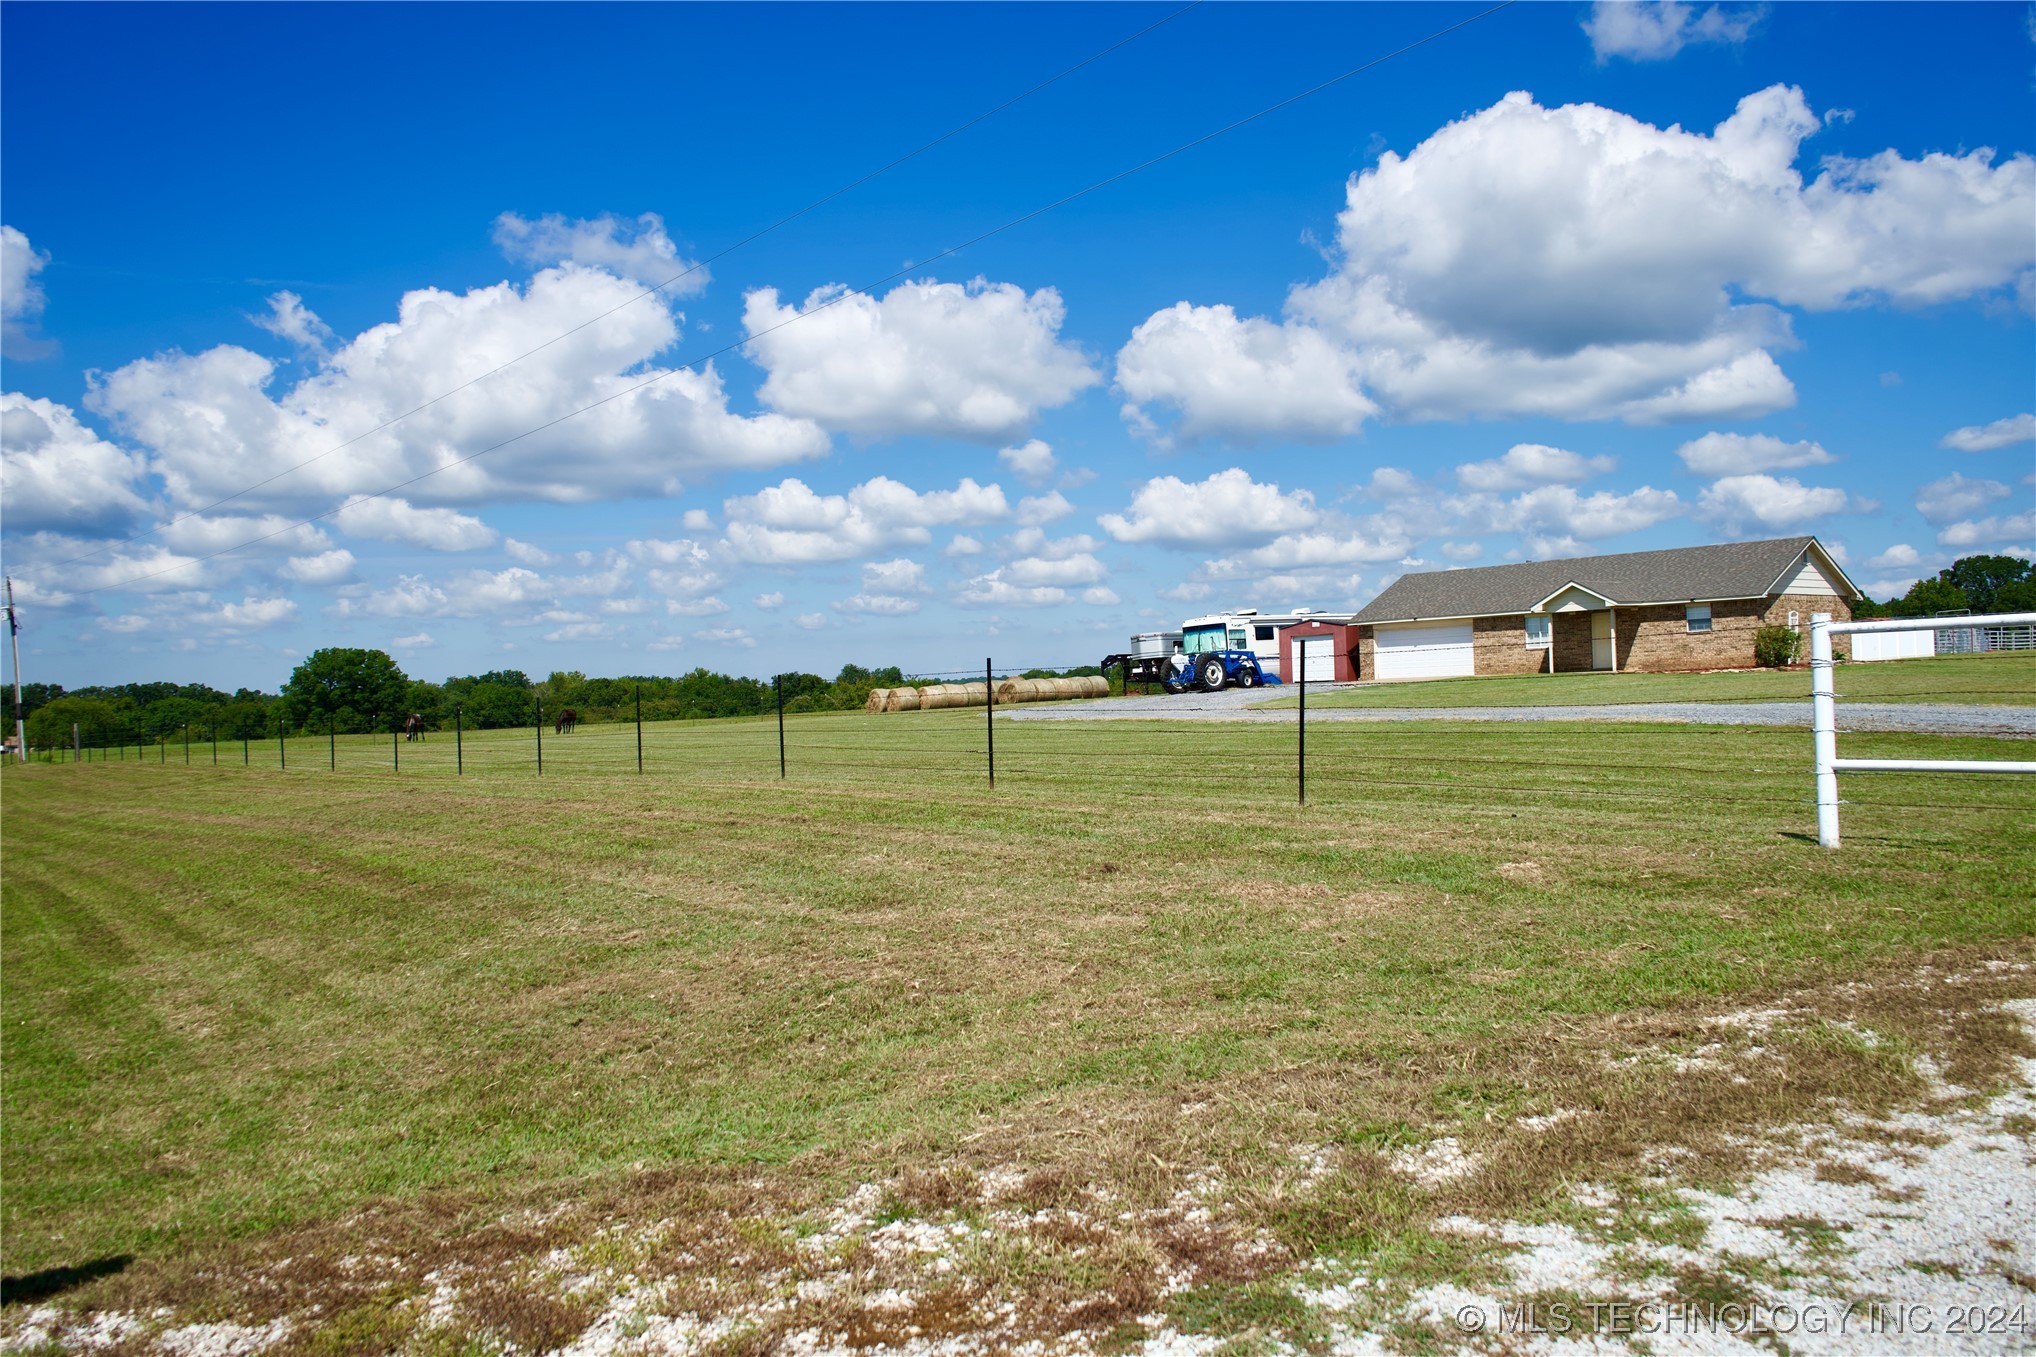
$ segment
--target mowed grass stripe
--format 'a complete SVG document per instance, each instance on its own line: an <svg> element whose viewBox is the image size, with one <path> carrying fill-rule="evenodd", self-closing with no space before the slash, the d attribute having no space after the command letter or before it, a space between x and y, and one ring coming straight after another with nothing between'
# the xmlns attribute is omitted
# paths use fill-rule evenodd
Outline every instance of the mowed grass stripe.
<svg viewBox="0 0 2036 1357"><path fill-rule="evenodd" d="M1930 782L1956 814L1905 811L1906 777L1879 783L1890 804L1848 808L1846 852L1827 855L1803 839L1811 827L1804 732L1674 727L1363 727L1310 734L1311 806L1292 806L1291 727L1000 725L998 790L983 785L981 711L790 719L791 779L777 780L775 723L699 723L645 742L651 775L634 775L634 739L583 727L556 773L549 731L543 780L507 762L515 731L477 737L496 768L455 780L448 748L398 774L357 765L272 772L111 764L7 772L3 1150L10 1268L232 1235L431 1188L503 1193L665 1163L755 1164L770 1172L848 1173L900 1142L936 1144L1041 1099L1099 1118L1136 1093L1313 1061L1370 1063L1474 1047L1554 1016L1605 1013L1848 971L1940 945L2019 946L2030 932L2035 797L2026 782ZM1935 757L2004 757L2014 742L1898 736L1885 748Z"/></svg>
<svg viewBox="0 0 2036 1357"><path fill-rule="evenodd" d="M1720 702L1785 701L1810 702L1810 671L1800 668L1702 673L1590 672L1511 675L1389 683L1309 694L1310 708L1407 708L1605 705L1651 702ZM1834 687L1841 704L1847 700L1880 703L1937 703L2015 706L2036 706L2036 652L2003 652L1843 664L1834 671ZM1298 705L1298 696L1288 692L1264 704L1278 708Z"/></svg>

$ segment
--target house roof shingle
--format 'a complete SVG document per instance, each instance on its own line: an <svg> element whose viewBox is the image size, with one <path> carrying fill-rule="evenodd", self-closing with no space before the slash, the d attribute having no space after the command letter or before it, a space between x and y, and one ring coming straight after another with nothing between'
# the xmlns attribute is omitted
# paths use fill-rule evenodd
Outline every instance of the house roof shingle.
<svg viewBox="0 0 2036 1357"><path fill-rule="evenodd" d="M1812 546L1827 567L1830 558L1813 536L1798 537L1411 574L1401 577L1353 618L1359 623L1504 615L1526 612L1570 582L1578 583L1620 605L1764 596L1804 550ZM1832 583L1847 589L1850 583L1837 573Z"/></svg>

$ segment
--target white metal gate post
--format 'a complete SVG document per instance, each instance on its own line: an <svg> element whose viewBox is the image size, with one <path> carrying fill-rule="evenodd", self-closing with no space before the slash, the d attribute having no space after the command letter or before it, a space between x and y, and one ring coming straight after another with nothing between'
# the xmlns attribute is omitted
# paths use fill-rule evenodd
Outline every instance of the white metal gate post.
<svg viewBox="0 0 2036 1357"><path fill-rule="evenodd" d="M1836 770L1834 664L1830 630L1832 614L1814 612L1811 616L1811 669L1818 839L1823 848L1837 848L1840 843L1837 774Z"/></svg>
<svg viewBox="0 0 2036 1357"><path fill-rule="evenodd" d="M1832 635L1941 629L1942 619L1893 619L1834 623L1829 613L1811 614L1811 658L1817 816L1820 846L1834 849L1840 844L1837 775L1841 772L1933 772L2036 775L2036 760L1839 759L1836 755ZM1962 627L2036 626L2036 612L1989 615L1957 619Z"/></svg>

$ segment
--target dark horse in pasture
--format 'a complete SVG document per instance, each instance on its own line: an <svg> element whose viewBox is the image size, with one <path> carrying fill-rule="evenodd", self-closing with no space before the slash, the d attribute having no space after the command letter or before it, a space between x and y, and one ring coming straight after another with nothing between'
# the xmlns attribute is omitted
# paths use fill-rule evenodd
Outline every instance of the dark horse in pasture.
<svg viewBox="0 0 2036 1357"><path fill-rule="evenodd" d="M424 739L425 724L421 714L412 713L404 720L403 727L406 741L418 741Z"/></svg>
<svg viewBox="0 0 2036 1357"><path fill-rule="evenodd" d="M559 711L555 721L555 734L572 733L577 723L577 714L575 710L569 707Z"/></svg>

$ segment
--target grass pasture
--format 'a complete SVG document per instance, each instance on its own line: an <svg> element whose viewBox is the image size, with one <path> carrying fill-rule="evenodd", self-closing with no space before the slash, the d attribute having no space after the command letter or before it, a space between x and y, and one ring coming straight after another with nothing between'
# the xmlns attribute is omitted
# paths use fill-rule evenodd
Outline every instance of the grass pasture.
<svg viewBox="0 0 2036 1357"><path fill-rule="evenodd" d="M458 778L449 734L400 749L368 737L290 746L288 768L197 745L192 761L10 767L4 775L4 989L0 989L0 1230L9 1278L132 1257L65 1301L261 1320L306 1298L233 1280L278 1257L490 1257L471 1232L516 1211L533 1255L608 1238L558 1203L598 1201L605 1216L737 1220L766 1242L861 1183L888 1184L882 1210L903 1218L959 1209L951 1183L1013 1163L1045 1198L1091 1190L1162 1205L1190 1174L1218 1164L1291 1266L1331 1249L1415 1276L1469 1275L1478 1260L1437 1248L1425 1221L1452 1204L1349 1169L1295 1196L1276 1161L1295 1142L1369 1153L1456 1133L1472 1141L1561 1099L1629 1109L1624 1131L1564 1151L1574 1166L1629 1164L1645 1138L1798 1115L1839 1091L1871 1102L1906 1088L1885 1053L1808 1039L1778 1086L1617 1090L1588 1062L1648 1032L1682 1032L1692 1012L1809 988L1837 996L1917 965L2027 959L2036 912L2036 788L2027 780L1896 775L1848 782L1843 852L1815 846L1806 731L1685 726L1323 726L1309 731L1310 804L1295 805L1291 728L1183 723L998 723L996 789L985 779L983 712L791 717L784 780L772 721L648 725L642 778L630 726L546 736L542 779L531 731L470 735ZM1155 1301L1134 1284L1165 1240L1125 1252L1100 1243L981 1258L973 1290L1105 1335ZM404 1303L430 1291L422 1261L361 1287L333 1271L315 1290L329 1308L299 1334L310 1350L435 1350ZM1265 1331L1263 1274L1213 1264L1175 1317L1217 1335ZM1962 1007L1889 1010L1888 1029L1990 1078L2008 1039L1959 1027L1979 1020ZM564 1340L579 1320L501 1306L458 1330L468 1352ZM1567 1166L1495 1152L1479 1201L1515 1209L1545 1201ZM1852 735L1847 754L2017 758L2026 746L1978 738Z"/></svg>
<svg viewBox="0 0 2036 1357"><path fill-rule="evenodd" d="M1806 705L1811 694L1808 668L1780 670L1741 670L1706 673L1560 673L1387 683L1310 695L1310 707L1403 708L1594 705L1653 702L1803 701ZM1938 703L2016 706L2036 706L2036 652L2001 652L1840 665L1833 681L1839 699L1881 703ZM1268 705L1293 707L1297 700L1290 694Z"/></svg>

